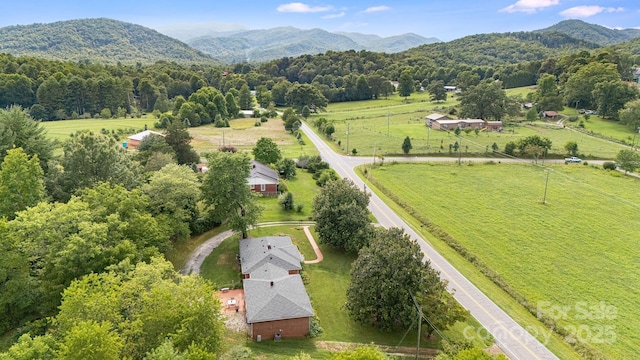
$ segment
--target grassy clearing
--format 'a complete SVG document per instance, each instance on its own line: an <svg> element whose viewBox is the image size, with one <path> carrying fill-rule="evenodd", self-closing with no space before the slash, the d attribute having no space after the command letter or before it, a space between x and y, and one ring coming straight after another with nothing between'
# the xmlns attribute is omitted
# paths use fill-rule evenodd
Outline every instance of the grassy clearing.
<svg viewBox="0 0 640 360"><path fill-rule="evenodd" d="M252 118L241 118L230 121L231 128L217 128L212 125L207 125L188 129L193 138L191 144L198 153L215 151L223 145L229 145L234 146L240 151L251 152L257 141L262 137L270 138L278 145L282 152L284 157L296 158L302 154L313 155L318 153L312 143L306 137L302 137L306 144L301 146L295 138L284 130L284 126L281 119L270 119L259 127L253 126L258 119Z"/></svg>
<svg viewBox="0 0 640 360"><path fill-rule="evenodd" d="M81 130L87 130L99 132L103 129L117 132L120 128L120 138L124 139L133 133L144 130L145 124L148 129L154 129L154 124L158 120L148 115L141 118L136 118L98 119L89 119L75 120L53 121L41 122L41 124L47 131L49 137L56 140L61 141L68 139L71 134ZM136 131L129 131L134 128Z"/></svg>
<svg viewBox="0 0 640 360"><path fill-rule="evenodd" d="M226 287L233 288L238 288L241 284L241 278L240 265L236 257L239 250L239 235L235 235L225 240L217 247L213 251L204 261L201 267L200 272L201 276L212 281L218 289Z"/></svg>
<svg viewBox="0 0 640 360"><path fill-rule="evenodd" d="M401 144L406 136L411 138L413 148L409 155L436 155L447 156L452 155L451 146L460 141L452 132L432 130L425 126L425 116L433 112L446 112L441 108L459 105L457 101L451 94L447 102L437 103L430 102L427 94L414 94L406 100L395 95L387 99L367 101L330 104L325 113L313 115L309 121L322 117L333 122L336 130L331 145L339 152L346 153L355 148L359 155L381 155L385 156L402 154ZM549 138L553 143L551 155L557 157L565 157L564 145L569 141L577 142L582 156L586 158L595 158L612 159L624 146L569 129L558 128L554 122L545 123L541 122L534 125L507 126L504 132L462 133L461 150L465 156L476 155L491 156L491 148L494 143L502 150L508 141L515 141L526 136L535 135ZM629 140L635 135L623 126L593 117L586 125L587 131L602 132L606 136ZM509 89L508 94L525 94L533 89L529 87L514 89Z"/></svg>
<svg viewBox="0 0 640 360"><path fill-rule="evenodd" d="M297 169L297 174L295 178L280 182L285 182L289 190L293 195L295 204L304 204L302 209L299 213L295 210L287 211L282 210L277 197L263 197L259 198L259 204L264 208L259 222L309 220L312 214L312 205L313 199L320 189L316 184L311 174L302 169Z"/></svg>
<svg viewBox="0 0 640 360"><path fill-rule="evenodd" d="M533 85L535 86L528 86L516 88L506 89L505 91L508 97L509 96L519 96L523 98L523 99L526 98L527 94L531 92L535 92L537 88L537 86Z"/></svg>
<svg viewBox="0 0 640 360"><path fill-rule="evenodd" d="M547 197L548 205L540 205L546 173L543 169L527 165L487 165L461 166L438 164L399 164L373 170L373 176L427 218L441 227L459 241L533 304L540 304L546 316L554 318L560 325L612 358L631 358L637 352L640 341L640 331L633 325L640 322L638 263L636 255L640 249L637 240L640 221L636 215L640 207L635 196L639 180L587 166L552 166ZM579 306L600 306L602 302L617 309L617 315L605 318L587 318ZM564 318L553 312L559 306L568 306L570 310Z"/></svg>

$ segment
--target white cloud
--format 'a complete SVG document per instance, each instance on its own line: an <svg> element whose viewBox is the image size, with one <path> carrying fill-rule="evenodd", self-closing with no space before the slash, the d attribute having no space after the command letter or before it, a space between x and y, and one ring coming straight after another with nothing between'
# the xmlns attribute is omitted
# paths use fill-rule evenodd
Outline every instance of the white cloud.
<svg viewBox="0 0 640 360"><path fill-rule="evenodd" d="M322 19L331 19L340 18L345 16L345 12L341 12L339 13L330 14L323 16L322 15Z"/></svg>
<svg viewBox="0 0 640 360"><path fill-rule="evenodd" d="M623 12L624 8L620 7L616 8L612 7L607 8L599 6L576 6L578 7L573 7L560 12L560 15L567 18L587 18L603 12L610 13L619 12Z"/></svg>
<svg viewBox="0 0 640 360"><path fill-rule="evenodd" d="M383 6L378 6L370 7L363 11L363 13L371 13L375 12L386 11L391 10L391 8L387 6L381 5Z"/></svg>
<svg viewBox="0 0 640 360"><path fill-rule="evenodd" d="M309 13L324 12L332 10L334 8L331 6L311 6L307 4L296 2L293 3L283 4L277 7L277 11L280 12L304 13Z"/></svg>
<svg viewBox="0 0 640 360"><path fill-rule="evenodd" d="M537 10L552 6L558 5L560 0L518 0L517 2L504 8L498 11L511 13L516 12L535 13Z"/></svg>

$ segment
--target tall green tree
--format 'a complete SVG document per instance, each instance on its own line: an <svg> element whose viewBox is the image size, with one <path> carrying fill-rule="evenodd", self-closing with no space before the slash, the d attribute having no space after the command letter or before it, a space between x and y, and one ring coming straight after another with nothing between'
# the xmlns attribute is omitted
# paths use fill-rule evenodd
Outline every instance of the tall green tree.
<svg viewBox="0 0 640 360"><path fill-rule="evenodd" d="M148 263L139 263L134 268L125 261L109 273L91 274L73 282L64 292L60 312L56 318L57 327L56 335L62 339L69 335L78 324L90 322L107 322L111 324L111 332L117 334L123 343L123 353L135 359L143 359L148 353L161 346L169 338L177 351L184 352L195 347L200 349L209 356L220 349L224 330L220 302L210 295L215 291L211 283L200 277L184 276L177 274L169 262L160 258L154 258Z"/></svg>
<svg viewBox="0 0 640 360"><path fill-rule="evenodd" d="M58 359L65 360L116 360L121 358L121 352L124 345L119 335L112 330L112 324L107 322L98 323L94 321L85 321L76 324L71 330L66 333L61 343Z"/></svg>
<svg viewBox="0 0 640 360"><path fill-rule="evenodd" d="M241 107L237 104L234 96L233 93L229 92L225 95L226 110L229 117L233 119L237 117L240 109Z"/></svg>
<svg viewBox="0 0 640 360"><path fill-rule="evenodd" d="M285 98L287 104L293 107L296 111L301 112L305 105L309 107L312 111L317 112L324 111L328 103L327 99L324 96L317 88L309 84L302 84L294 83L288 90Z"/></svg>
<svg viewBox="0 0 640 360"><path fill-rule="evenodd" d="M442 101L446 100L447 96L446 91L444 87L444 81L440 80L433 80L435 81L431 81L431 82L427 88L427 91L431 94L430 99L432 101Z"/></svg>
<svg viewBox="0 0 640 360"><path fill-rule="evenodd" d="M243 110L249 110L253 109L253 97L247 84L244 84L241 88L240 90L238 102L239 107Z"/></svg>
<svg viewBox="0 0 640 360"><path fill-rule="evenodd" d="M595 86L592 94L597 110L602 117L618 120L619 111L630 101L637 99L639 92L637 86L628 84L620 80L612 80L610 81L606 81L598 82Z"/></svg>
<svg viewBox="0 0 640 360"><path fill-rule="evenodd" d="M65 142L63 146L64 153L60 161L63 170L59 172L50 174L49 183L50 194L58 201L67 201L78 190L96 185L101 182L109 182L122 185L129 189L133 188L138 185L142 171L141 166L127 155L126 151L116 144L115 139L109 136L88 131L82 131L76 133L73 137Z"/></svg>
<svg viewBox="0 0 640 360"><path fill-rule="evenodd" d="M619 117L620 123L627 125L635 134L640 128L640 100L634 100L625 104L624 108L619 111Z"/></svg>
<svg viewBox="0 0 640 360"><path fill-rule="evenodd" d="M37 155L41 166L45 172L48 168L48 163L53 157L53 152L54 146L45 129L39 122L34 120L29 116L27 111L18 106L13 106L6 109L0 109L0 162L6 155L8 149L21 147L27 155L32 156Z"/></svg>
<svg viewBox="0 0 640 360"><path fill-rule="evenodd" d="M571 74L564 85L564 94L566 103L577 108L580 107L595 107L595 102L593 96L593 92L597 83L620 80L620 76L615 65L616 64L606 64L598 62L592 62L579 68L575 73Z"/></svg>
<svg viewBox="0 0 640 360"><path fill-rule="evenodd" d="M354 253L368 244L373 235L373 228L368 216L369 195L359 190L353 182L343 179L328 181L314 199L312 209L320 242Z"/></svg>
<svg viewBox="0 0 640 360"><path fill-rule="evenodd" d="M216 152L207 154L208 169L202 181L202 187L203 199L212 218L218 222L228 221L231 228L242 233L246 239L248 227L257 223L261 210L256 198L247 185L247 180L250 174L250 160L246 154L242 153Z"/></svg>
<svg viewBox="0 0 640 360"><path fill-rule="evenodd" d="M640 154L633 150L628 150L624 149L619 152L616 157L616 162L617 166L624 170L626 175L627 172L633 172L640 167Z"/></svg>
<svg viewBox="0 0 640 360"><path fill-rule="evenodd" d="M185 164L194 164L199 162L200 157L190 144L192 138L184 124L179 121L173 121L168 126L166 132L165 141L174 150L178 164L182 165Z"/></svg>
<svg viewBox="0 0 640 360"><path fill-rule="evenodd" d="M35 205L45 198L44 177L37 154L30 158L21 148L13 149L7 151L7 155L0 165L0 217L4 216L11 220L15 217L15 213Z"/></svg>
<svg viewBox="0 0 640 360"><path fill-rule="evenodd" d="M418 315L414 300L425 305L422 309L427 319L443 310L443 306L433 306L438 303L429 299L446 300L446 284L440 280L438 272L432 269L428 261L423 262L423 255L417 243L409 238L401 229L393 228L386 230L378 230L369 245L361 249L357 258L352 265L351 274L351 282L347 290L347 302L345 306L351 318L360 323L374 326L385 331L405 329L413 324ZM440 323L440 331L464 317L454 316L447 322Z"/></svg>
<svg viewBox="0 0 640 360"><path fill-rule="evenodd" d="M404 140L402 145L402 149L405 155L409 154L409 153L412 148L411 140L408 135Z"/></svg>
<svg viewBox="0 0 640 360"><path fill-rule="evenodd" d="M507 96L499 81L488 80L482 82L478 85L470 88L459 95L460 103L460 118L471 118L487 120L501 120L506 114Z"/></svg>
<svg viewBox="0 0 640 360"><path fill-rule="evenodd" d="M414 82L412 74L409 70L404 70L401 74L398 80L399 84L398 85L398 91L399 95L405 97L405 100L414 90Z"/></svg>
<svg viewBox="0 0 640 360"><path fill-rule="evenodd" d="M282 157L281 152L279 148L275 142L270 138L261 137L257 142L253 150L254 157L256 161L266 164L276 164Z"/></svg>
<svg viewBox="0 0 640 360"><path fill-rule="evenodd" d="M182 240L188 240L190 233L190 226L194 224L197 219L199 214L198 203L201 197L201 192L199 180L196 173L189 167L184 165L169 164L151 175L148 183L142 186L142 192L148 196L149 200L149 208L152 214L162 223L166 224L172 231L172 239L177 241Z"/></svg>
<svg viewBox="0 0 640 360"><path fill-rule="evenodd" d="M555 75L549 74L543 74L538 80L536 94L537 101L539 108L545 111L559 111L563 109L563 100L558 89Z"/></svg>

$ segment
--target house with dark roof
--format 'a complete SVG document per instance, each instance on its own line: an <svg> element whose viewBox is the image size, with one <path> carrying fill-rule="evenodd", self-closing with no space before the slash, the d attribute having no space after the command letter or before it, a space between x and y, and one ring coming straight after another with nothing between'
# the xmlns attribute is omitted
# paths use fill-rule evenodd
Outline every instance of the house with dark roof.
<svg viewBox="0 0 640 360"><path fill-rule="evenodd" d="M248 181L250 189L254 192L269 196L274 196L278 194L279 175L277 171L262 163L252 160L250 174Z"/></svg>
<svg viewBox="0 0 640 360"><path fill-rule="evenodd" d="M249 325L250 334L253 339L264 339L306 336L309 332L311 318L314 314L309 298L300 275L302 256L289 237L283 236L267 237L241 240L239 256L243 281L246 315L246 320Z"/></svg>

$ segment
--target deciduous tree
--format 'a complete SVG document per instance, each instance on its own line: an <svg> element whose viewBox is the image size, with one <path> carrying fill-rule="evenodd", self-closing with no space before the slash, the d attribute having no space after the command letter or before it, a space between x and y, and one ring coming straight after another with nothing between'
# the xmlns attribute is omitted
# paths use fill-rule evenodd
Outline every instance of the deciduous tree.
<svg viewBox="0 0 640 360"><path fill-rule="evenodd" d="M305 105L309 107L312 111L317 112L324 111L328 103L328 101L320 91L312 85L308 84L302 84L294 83L288 90L286 94L286 103L291 106L300 113Z"/></svg>
<svg viewBox="0 0 640 360"><path fill-rule="evenodd" d="M398 80L398 91L399 95L405 97L405 100L414 90L414 83L412 73L408 70L404 70L401 74Z"/></svg>
<svg viewBox="0 0 640 360"><path fill-rule="evenodd" d="M217 221L228 221L232 229L239 231L246 237L246 231L250 225L255 225L261 212L256 198L246 183L250 173L250 161L245 153L213 152L207 155L209 169L205 174L202 185L203 199L212 218Z"/></svg>
<svg viewBox="0 0 640 360"><path fill-rule="evenodd" d="M255 160L265 164L276 164L282 157L280 150L276 143L270 138L261 137L256 143L255 147L253 148L253 152Z"/></svg>
<svg viewBox="0 0 640 360"><path fill-rule="evenodd" d="M7 155L0 165L0 217L4 216L9 219L13 219L16 212L35 205L45 198L44 177L37 154L30 158L24 152L22 148L12 149L7 151Z"/></svg>
<svg viewBox="0 0 640 360"><path fill-rule="evenodd" d="M352 181L342 179L327 181L322 190L314 199L312 207L317 230L319 237L319 241L350 252L356 252L368 243L373 235L373 228L369 219L367 208L370 196L359 190Z"/></svg>
<svg viewBox="0 0 640 360"><path fill-rule="evenodd" d="M507 97L505 92L502 88L501 82L490 80L482 82L478 85L470 88L459 95L460 101L460 116L463 118L471 118L487 120L501 120L506 114Z"/></svg>
<svg viewBox="0 0 640 360"><path fill-rule="evenodd" d="M413 324L418 314L414 301L423 304L423 312L428 319L446 309L442 306L437 306L438 302L446 299L446 284L440 280L438 273L430 267L429 261L423 262L423 255L417 243L409 238L401 229L393 228L386 230L379 230L369 245L362 248L356 260L352 265L351 282L348 288L346 308L350 316L359 323L372 325L386 331L397 329L405 329ZM456 316L439 324L441 330L454 323L461 317Z"/></svg>
<svg viewBox="0 0 640 360"><path fill-rule="evenodd" d="M166 143L173 148L178 164L193 164L199 162L200 157L190 144L192 138L184 124L179 121L173 121L168 125L165 139Z"/></svg>
<svg viewBox="0 0 640 360"><path fill-rule="evenodd" d="M633 172L640 167L640 154L633 150L620 150L616 157L616 162L618 167L619 167L625 171L625 173L629 172Z"/></svg>

